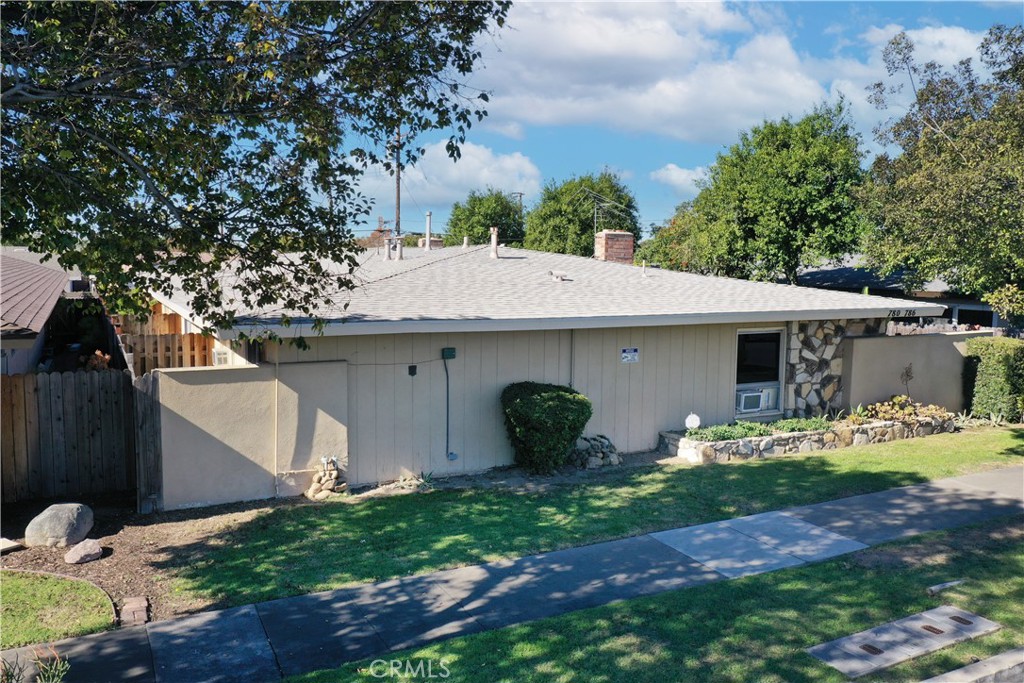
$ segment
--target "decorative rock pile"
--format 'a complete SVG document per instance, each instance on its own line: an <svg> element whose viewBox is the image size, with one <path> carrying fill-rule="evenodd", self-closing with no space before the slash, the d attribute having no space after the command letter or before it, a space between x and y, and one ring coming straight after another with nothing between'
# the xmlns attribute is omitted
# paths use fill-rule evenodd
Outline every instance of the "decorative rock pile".
<svg viewBox="0 0 1024 683"><path fill-rule="evenodd" d="M82 504L68 503L52 505L30 521L25 532L25 547L69 548L64 557L64 561L69 564L81 564L100 559L104 551L97 540L85 538L95 523L92 509Z"/></svg>
<svg viewBox="0 0 1024 683"><path fill-rule="evenodd" d="M335 493L341 493L347 489L347 483L341 480L341 473L335 460L330 459L322 467L322 471L314 475L312 485L303 493L309 500L320 501L327 499Z"/></svg>
<svg viewBox="0 0 1024 683"><path fill-rule="evenodd" d="M711 442L688 440L682 433L662 431L658 449L684 458L693 463L703 464L771 457L784 454L801 453L892 441L954 431L956 426L953 420L936 417L922 417L906 422L882 421L859 425L838 423L826 430L781 434L770 436Z"/></svg>
<svg viewBox="0 0 1024 683"><path fill-rule="evenodd" d="M25 546L30 547L44 546L49 547L65 548L73 546L84 540L93 526L94 516L90 508L82 504L67 503L51 505L29 522L25 532Z"/></svg>
<svg viewBox="0 0 1024 683"><path fill-rule="evenodd" d="M623 462L616 448L608 438L602 435L592 437L580 437L571 452L569 459L570 463L581 469L597 469L604 466L614 466L619 465Z"/></svg>

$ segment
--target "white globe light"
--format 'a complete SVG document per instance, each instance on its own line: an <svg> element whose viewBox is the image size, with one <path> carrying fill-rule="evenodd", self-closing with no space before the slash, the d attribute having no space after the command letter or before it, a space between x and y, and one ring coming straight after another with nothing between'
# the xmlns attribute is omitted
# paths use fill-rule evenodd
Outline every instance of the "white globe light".
<svg viewBox="0 0 1024 683"><path fill-rule="evenodd" d="M685 425L687 429L695 429L699 427L701 423L699 416L691 412L685 420Z"/></svg>

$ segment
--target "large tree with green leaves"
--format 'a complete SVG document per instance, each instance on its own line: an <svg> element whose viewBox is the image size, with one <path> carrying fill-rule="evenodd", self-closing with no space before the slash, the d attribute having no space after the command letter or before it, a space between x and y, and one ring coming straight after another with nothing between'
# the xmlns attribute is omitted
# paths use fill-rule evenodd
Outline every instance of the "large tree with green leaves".
<svg viewBox="0 0 1024 683"><path fill-rule="evenodd" d="M850 123L846 104L842 101L832 106L822 105L799 120L766 121L748 132L712 165L696 199L683 207L640 253L670 257L666 267L678 267L699 272L766 280L781 278L796 284L800 267L847 254L858 242L862 219L857 207L855 191L861 179L859 140Z"/></svg>
<svg viewBox="0 0 1024 683"><path fill-rule="evenodd" d="M444 239L447 246L462 244L463 238L468 236L472 244L484 244L490 240L490 227L498 228L499 240L503 243L521 243L524 238L524 231L522 210L519 200L511 194L489 187L487 192L471 191L464 202L457 202L453 205L448 222Z"/></svg>
<svg viewBox="0 0 1024 683"><path fill-rule="evenodd" d="M876 130L880 142L898 148L896 155L882 154L874 161L864 195L866 207L877 228L869 233L865 249L872 263L886 273L903 270L909 288L936 277L943 277L959 292L981 296L1005 316L1024 316L1024 80L1024 27L994 26L981 44L981 61L992 76L986 80L978 76L968 58L949 70L933 62L921 64L915 59L913 42L903 32L894 37L883 52L890 80L873 85L872 97L877 106L902 112ZM909 89L910 109L896 101Z"/></svg>
<svg viewBox="0 0 1024 683"><path fill-rule="evenodd" d="M510 3L258 2L99 2L5 2L2 6L2 223L5 241L18 241L95 275L108 303L121 310L144 310L151 290L167 293L177 284L188 294L193 308L213 326L230 326L240 310L280 308L307 315L350 285L348 265L331 271L320 264L329 261L351 264L354 245L350 230L370 209L357 184L367 166L378 162L393 171L396 131L404 142L432 129L449 131L448 152L455 158L471 124L484 116L485 93L467 91L461 84L481 56L474 44L481 34L503 24ZM413 164L420 150L405 142L398 163ZM234 283L226 295L225 276Z"/></svg>
<svg viewBox="0 0 1024 683"><path fill-rule="evenodd" d="M699 274L737 277L748 279L754 275L754 263L745 250L734 248L741 240L734 224L728 221L711 222L697 207L696 202L691 201L680 204L672 218L663 225L653 229L651 237L641 242L636 254L636 260L657 265L666 269L694 272Z"/></svg>
<svg viewBox="0 0 1024 683"><path fill-rule="evenodd" d="M631 232L639 239L640 227L636 200L632 193L616 175L606 170L597 175L591 174L558 183L552 180L545 185L539 203L527 214L524 246L529 249L585 256L594 256L594 233L603 230L618 230Z"/></svg>

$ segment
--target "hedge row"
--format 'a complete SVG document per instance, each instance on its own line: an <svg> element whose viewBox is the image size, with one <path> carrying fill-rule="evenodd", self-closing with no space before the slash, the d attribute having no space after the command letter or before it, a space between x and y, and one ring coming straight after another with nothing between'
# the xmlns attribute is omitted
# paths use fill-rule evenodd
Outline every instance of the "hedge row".
<svg viewBox="0 0 1024 683"><path fill-rule="evenodd" d="M583 431L592 414L592 405L587 397L566 386L527 382L521 382L507 385L501 395L501 404L504 412L506 428L514 450L516 463L533 473L547 473L556 470L567 462L569 452Z"/></svg>
<svg viewBox="0 0 1024 683"><path fill-rule="evenodd" d="M964 373L964 395L968 403L968 410L976 415L987 416L991 414L999 415L1014 421L1021 420L1024 412L1024 340L1002 337L980 337L966 340L967 355Z"/></svg>

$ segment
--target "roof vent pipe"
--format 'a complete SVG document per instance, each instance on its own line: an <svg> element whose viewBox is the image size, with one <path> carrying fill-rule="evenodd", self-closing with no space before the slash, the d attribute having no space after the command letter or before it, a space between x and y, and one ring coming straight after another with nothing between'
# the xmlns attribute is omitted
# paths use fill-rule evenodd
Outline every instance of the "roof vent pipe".
<svg viewBox="0 0 1024 683"><path fill-rule="evenodd" d="M384 236L383 240L384 252L384 261L391 261L391 243L390 238Z"/></svg>
<svg viewBox="0 0 1024 683"><path fill-rule="evenodd" d="M470 245L470 239L468 235L465 235L463 239L463 243L462 248L464 249L468 249Z"/></svg>
<svg viewBox="0 0 1024 683"><path fill-rule="evenodd" d="M403 260L403 254L404 240L400 237L396 237L396 246L397 260Z"/></svg>
<svg viewBox="0 0 1024 683"><path fill-rule="evenodd" d="M490 227L490 258L498 259L498 229L495 227Z"/></svg>
<svg viewBox="0 0 1024 683"><path fill-rule="evenodd" d="M427 210L426 215L426 226L424 247L424 251L431 251L431 228L432 212Z"/></svg>

